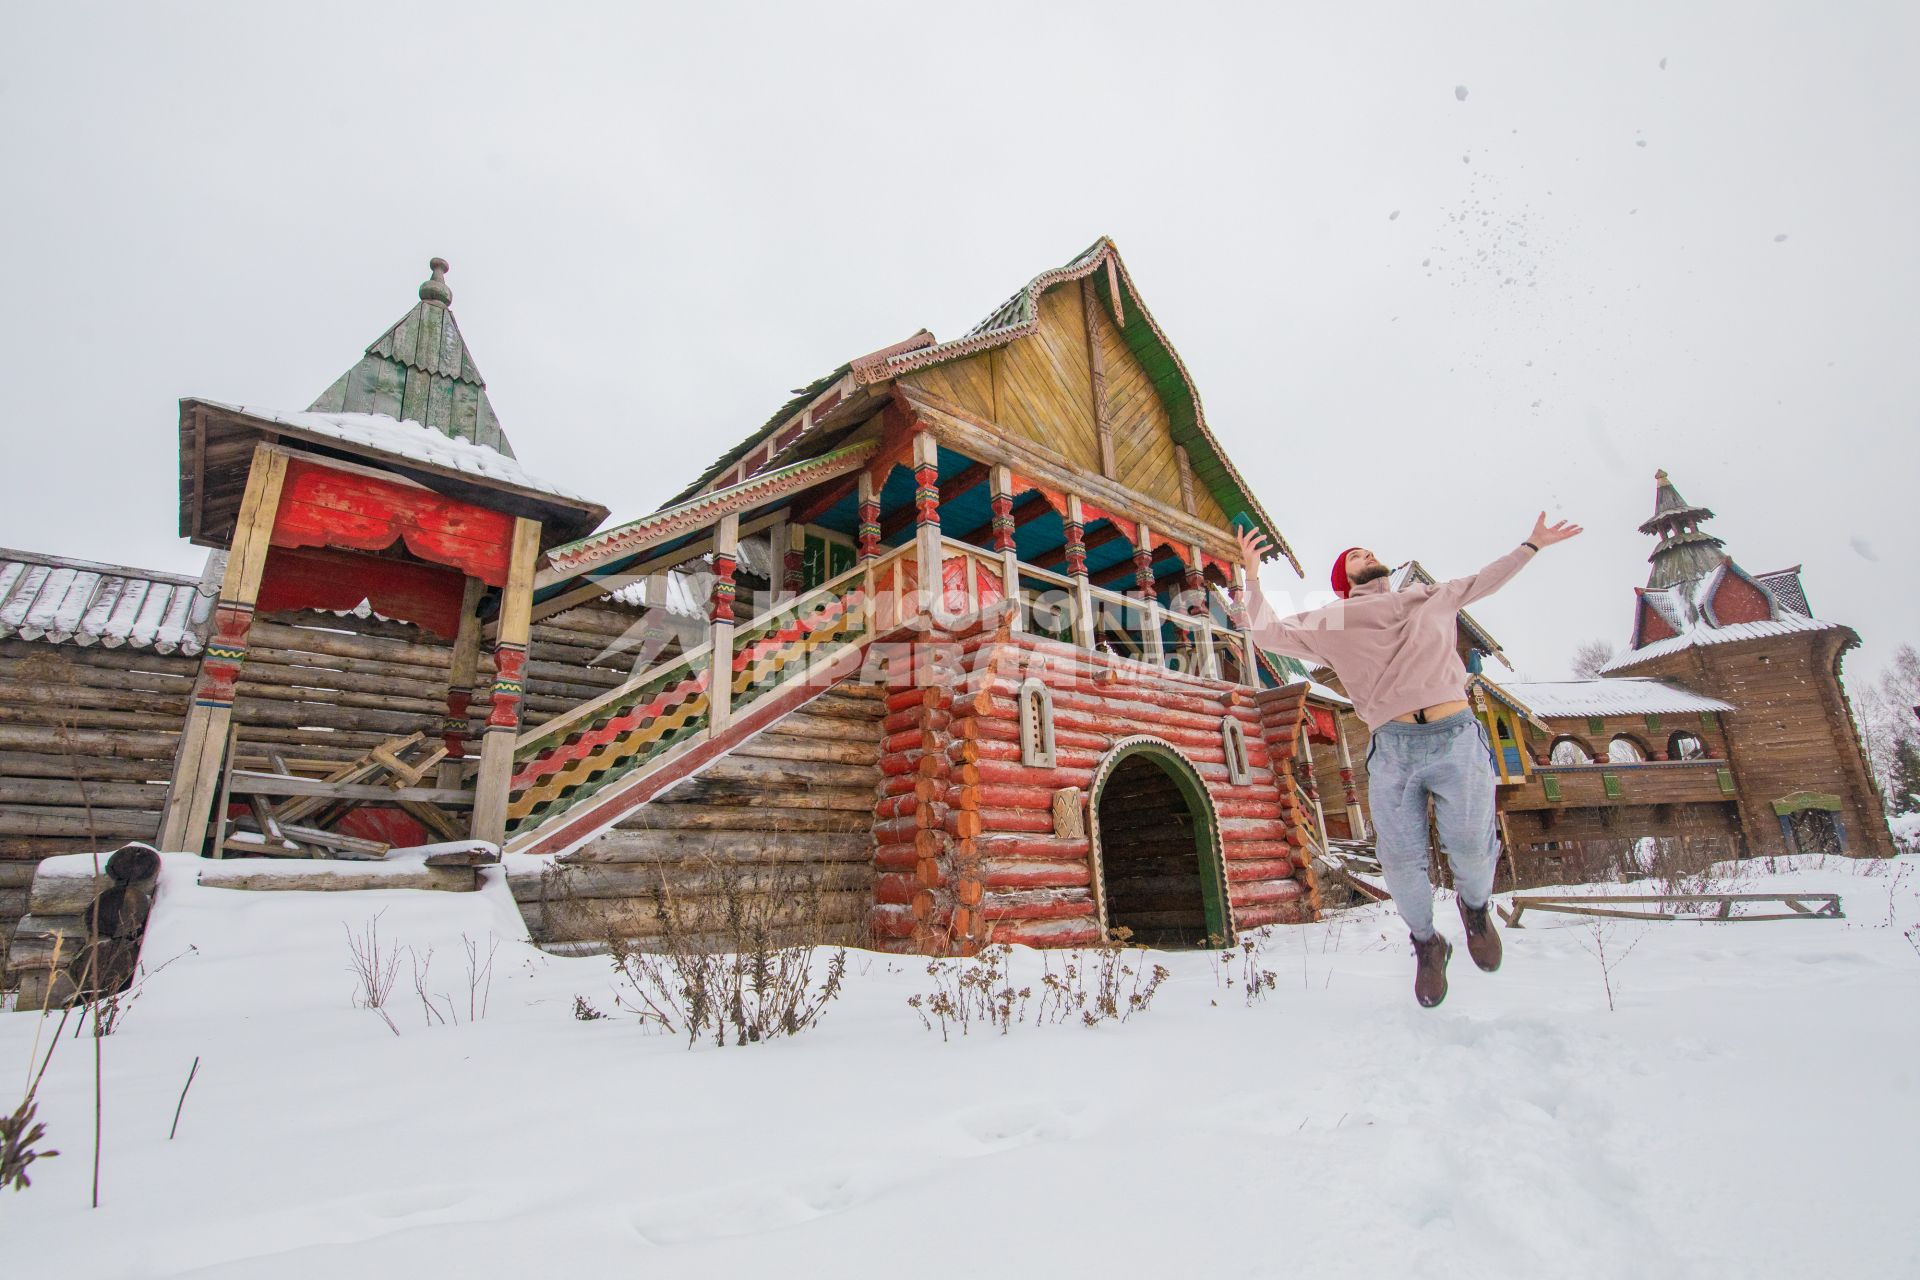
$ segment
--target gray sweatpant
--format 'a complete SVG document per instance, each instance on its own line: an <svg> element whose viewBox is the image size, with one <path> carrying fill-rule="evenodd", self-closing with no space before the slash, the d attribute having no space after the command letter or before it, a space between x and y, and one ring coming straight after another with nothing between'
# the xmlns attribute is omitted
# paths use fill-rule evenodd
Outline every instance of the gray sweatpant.
<svg viewBox="0 0 1920 1280"><path fill-rule="evenodd" d="M1491 894L1499 851L1495 819L1496 777L1484 728L1468 709L1425 725L1392 720L1374 730L1367 756L1369 802L1377 854L1396 907L1415 938L1425 939L1433 934L1432 894L1429 879L1427 800L1431 795L1441 845L1450 860L1457 894L1470 906L1485 905Z"/></svg>

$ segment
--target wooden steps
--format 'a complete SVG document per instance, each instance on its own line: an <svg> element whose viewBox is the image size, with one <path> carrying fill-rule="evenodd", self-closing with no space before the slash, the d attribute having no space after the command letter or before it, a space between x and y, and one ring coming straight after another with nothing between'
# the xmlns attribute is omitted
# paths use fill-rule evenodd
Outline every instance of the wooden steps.
<svg viewBox="0 0 1920 1280"><path fill-rule="evenodd" d="M862 943L873 893L872 830L885 706L882 688L843 681L768 726L695 775L626 815L615 826L553 862L513 859L508 881L537 944L574 953L612 940L659 941L666 929L658 904L662 897L673 903L683 928L721 945L729 902L811 941Z"/></svg>

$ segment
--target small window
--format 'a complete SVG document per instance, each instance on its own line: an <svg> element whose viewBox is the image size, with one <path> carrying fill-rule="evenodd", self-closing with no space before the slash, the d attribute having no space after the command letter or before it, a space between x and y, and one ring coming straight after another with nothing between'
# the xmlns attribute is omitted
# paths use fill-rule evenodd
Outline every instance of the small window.
<svg viewBox="0 0 1920 1280"><path fill-rule="evenodd" d="M1019 698L1022 764L1030 767L1051 768L1055 765L1055 737L1051 693L1039 679L1030 677L1021 686Z"/></svg>
<svg viewBox="0 0 1920 1280"><path fill-rule="evenodd" d="M1229 783L1233 785L1245 785L1251 781L1251 773L1243 725L1230 714L1223 722L1222 733L1223 747Z"/></svg>

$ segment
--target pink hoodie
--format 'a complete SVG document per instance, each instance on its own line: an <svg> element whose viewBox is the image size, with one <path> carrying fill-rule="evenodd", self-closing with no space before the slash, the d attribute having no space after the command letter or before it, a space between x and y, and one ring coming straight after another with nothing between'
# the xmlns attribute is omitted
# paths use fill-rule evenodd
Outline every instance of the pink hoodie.
<svg viewBox="0 0 1920 1280"><path fill-rule="evenodd" d="M1267 617L1253 625L1255 642L1263 648L1334 668L1362 720L1371 730L1400 715L1425 707L1464 698L1467 675L1456 646L1456 614L1469 603L1488 596L1511 579L1537 551L1524 543L1475 574L1434 585L1411 583L1396 593L1385 576L1354 587L1347 599L1280 621Z"/></svg>

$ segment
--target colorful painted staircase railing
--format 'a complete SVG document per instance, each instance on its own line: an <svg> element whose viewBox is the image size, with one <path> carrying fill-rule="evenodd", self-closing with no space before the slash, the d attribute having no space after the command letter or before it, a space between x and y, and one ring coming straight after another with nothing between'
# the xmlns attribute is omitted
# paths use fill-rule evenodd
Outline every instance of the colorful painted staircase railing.
<svg viewBox="0 0 1920 1280"><path fill-rule="evenodd" d="M709 720L710 646L704 645L521 738L516 745L515 770L509 794L507 830L511 838L581 804L680 744L705 733Z"/></svg>
<svg viewBox="0 0 1920 1280"><path fill-rule="evenodd" d="M872 613L865 587L865 569L857 568L827 582L802 599L741 628L733 638L731 704L736 712L799 673L825 669L836 654L866 637Z"/></svg>
<svg viewBox="0 0 1920 1280"><path fill-rule="evenodd" d="M507 833L513 841L574 812L616 786L639 779L684 753L676 749L709 736L714 658L709 645L703 645L522 736L516 744L515 769L509 795ZM841 656L872 638L876 615L866 584L869 573L880 573L914 551L910 544L867 566L847 571L803 596L744 624L735 632L726 658L733 715L778 688L816 676L829 683L843 674Z"/></svg>

